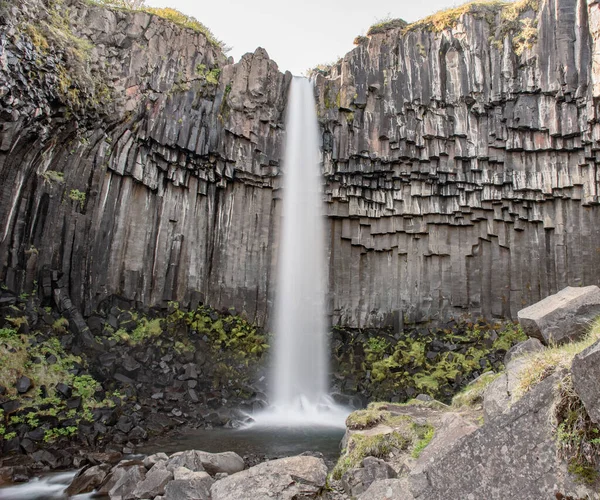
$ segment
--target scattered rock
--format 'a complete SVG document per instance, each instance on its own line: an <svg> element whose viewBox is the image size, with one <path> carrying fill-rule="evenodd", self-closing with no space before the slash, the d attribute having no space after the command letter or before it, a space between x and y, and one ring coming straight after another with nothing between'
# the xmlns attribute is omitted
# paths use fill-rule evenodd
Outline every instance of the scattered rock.
<svg viewBox="0 0 600 500"><path fill-rule="evenodd" d="M17 390L20 394L24 394L25 393L31 388L32 384L31 379L25 376L22 376L17 379L15 386Z"/></svg>
<svg viewBox="0 0 600 500"><path fill-rule="evenodd" d="M163 500L211 500L211 487L213 483L213 480L207 473L205 477L192 479L179 479L169 482L166 487ZM253 498L248 496L243 496L238 499L245 498Z"/></svg>
<svg viewBox="0 0 600 500"><path fill-rule="evenodd" d="M308 456L285 458L262 463L251 468L224 478L214 483L211 489L212 500L237 500L241 499L264 500L304 498L302 499L316 498L325 486L327 475L327 468L323 460Z"/></svg>
<svg viewBox="0 0 600 500"><path fill-rule="evenodd" d="M165 493L165 488L169 482L173 479L173 473L165 468L164 462L159 462L148 471L144 480L138 485L133 493L133 497L143 499L148 498L152 498Z"/></svg>

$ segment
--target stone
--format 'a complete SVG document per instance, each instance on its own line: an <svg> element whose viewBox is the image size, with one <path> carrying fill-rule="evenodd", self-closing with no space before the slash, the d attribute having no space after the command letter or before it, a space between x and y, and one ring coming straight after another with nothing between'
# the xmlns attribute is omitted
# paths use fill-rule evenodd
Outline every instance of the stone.
<svg viewBox="0 0 600 500"><path fill-rule="evenodd" d="M148 456L144 458L143 463L144 466L148 469L152 468L153 466L159 462L166 462L168 459L167 453L160 452Z"/></svg>
<svg viewBox="0 0 600 500"><path fill-rule="evenodd" d="M243 470L245 466L244 461L237 453L231 452L211 453L200 451L201 452L196 452L206 472L212 476L219 473L234 474Z"/></svg>
<svg viewBox="0 0 600 500"><path fill-rule="evenodd" d="M384 479L374 481L365 492L358 497L358 500L395 500L399 499L406 500L412 500L413 498L408 489L407 482L396 479Z"/></svg>
<svg viewBox="0 0 600 500"><path fill-rule="evenodd" d="M202 452L194 450L188 450L190 451L178 452L173 454L168 460L166 464L167 469L172 471L180 467L184 467L189 470L196 472L205 470L202 461Z"/></svg>
<svg viewBox="0 0 600 500"><path fill-rule="evenodd" d="M64 399L68 399L71 398L72 394L72 388L69 386L63 383L58 383L55 388L55 389Z"/></svg>
<svg viewBox="0 0 600 500"><path fill-rule="evenodd" d="M84 468L77 473L68 487L65 491L65 495L72 496L92 492L101 485L110 470L110 465L106 464L97 465Z"/></svg>
<svg viewBox="0 0 600 500"><path fill-rule="evenodd" d="M572 363L571 370L573 382L576 391L583 403L591 420L597 424L600 424L600 340L580 353L575 356Z"/></svg>
<svg viewBox="0 0 600 500"><path fill-rule="evenodd" d="M255 500L291 500L295 498L317 498L325 486L327 477L327 468L323 460L309 456L285 458L261 463L251 468L224 478L214 483L211 489L212 500L237 500L241 498L251 498Z"/></svg>
<svg viewBox="0 0 600 500"><path fill-rule="evenodd" d="M20 394L24 394L25 393L31 388L32 384L31 379L25 376L22 376L17 379L15 386L17 390Z"/></svg>
<svg viewBox="0 0 600 500"><path fill-rule="evenodd" d="M207 472L203 471L191 471L184 467L179 467L173 470L173 476L175 480L185 480L200 479L204 479L211 476Z"/></svg>
<svg viewBox="0 0 600 500"><path fill-rule="evenodd" d="M146 469L141 465L134 465L127 468L117 468L117 471L124 471L116 473L114 478L107 479L110 483L110 488L105 491L104 492L102 487L99 493L107 493L111 498L120 498L123 500L127 500L135 498L133 493L140 483L144 481L146 474Z"/></svg>
<svg viewBox="0 0 600 500"><path fill-rule="evenodd" d="M133 493L134 498L152 498L165 493L165 488L169 482L173 479L173 473L165 468L164 465L160 468L160 462L150 469L142 482L138 484Z"/></svg>
<svg viewBox="0 0 600 500"><path fill-rule="evenodd" d="M530 338L527 340L519 343L515 345L509 349L504 358L504 364L507 365L514 359L523 356L538 352L544 349L544 345L536 338Z"/></svg>
<svg viewBox="0 0 600 500"><path fill-rule="evenodd" d="M589 286L585 287L567 287L559 292L544 299L526 308L519 311L518 316L520 324L527 335L538 339L546 343L554 343L558 344L579 339L589 330L589 326L596 317L600 315L600 289L596 286Z"/></svg>
<svg viewBox="0 0 600 500"><path fill-rule="evenodd" d="M174 480L168 483L165 489L163 500L211 500L210 489L213 483L213 481L207 473L206 477L193 479L182 479ZM248 497L239 497L243 499Z"/></svg>
<svg viewBox="0 0 600 500"><path fill-rule="evenodd" d="M355 497L360 495L367 490L372 483L377 480L397 478L397 474L391 466L384 461L374 457L367 457L363 460L360 468L351 469L343 475L341 481L344 491L351 497Z"/></svg>

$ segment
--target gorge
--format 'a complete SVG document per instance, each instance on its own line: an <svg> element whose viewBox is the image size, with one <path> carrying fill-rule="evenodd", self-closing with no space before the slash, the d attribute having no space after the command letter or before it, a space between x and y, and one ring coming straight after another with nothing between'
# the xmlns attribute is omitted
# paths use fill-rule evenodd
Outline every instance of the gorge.
<svg viewBox="0 0 600 500"><path fill-rule="evenodd" d="M346 446L336 468L347 497L361 495L366 482L351 483L376 469L392 481L400 469L410 476L392 484L420 499L477 491L482 499L523 492L523 481L534 486L526 494L589 494L570 474L596 474L595 462L564 462L545 411L560 420L553 391L557 385L591 434L597 423L571 388L571 368L562 360L538 378L535 388L514 402L515 352L543 350L512 323L524 309L565 288L600 284L598 217L600 2L580 0L534 0L473 2L410 24L396 18L373 26L339 62L311 70L312 87L281 71L262 47L234 62L204 26L169 9L127 9L85 0L0 0L0 439L0 484L8 467L11 481L23 472L20 454L33 461L33 470L100 467L103 479L131 477L140 484L153 469L177 484L176 466L185 462L212 500L227 499L227 489L245 492L237 474L257 474L256 483L275 476L264 456L238 457L234 473L203 469L212 457L149 454L141 464L126 461L142 442L182 428L238 427L272 405L295 407L302 393L313 408L322 402L330 375L334 403L367 408L347 420ZM287 117L299 87L308 110L315 96L317 129L310 132L312 145L297 149L321 170L310 195L297 193L305 205L291 204L310 220L320 219L309 209L324 200L324 263L307 252L319 246L313 222L304 231L286 203L286 179L293 178L286 140L299 134ZM294 488L325 491L327 468L318 455L285 462ZM274 378L267 379L266 357L284 344L266 332L292 334ZM363 433L386 429L375 454L357 458ZM467 409L453 406L457 391L480 391L480 384L492 387L486 408L482 394L476 394ZM469 457L470 471L496 470L489 480L463 478L454 452ZM585 386L593 386L595 351L591 343L579 345L587 358ZM332 355L328 369L326 357L306 332L327 333ZM307 279L308 305L299 306L298 283ZM523 476L504 466L510 461L523 465ZM483 448L495 467L480 465ZM310 481L296 468L309 462ZM394 471L376 460L388 460L394 454ZM287 283L282 268L298 272ZM290 385L290 374L305 385Z"/></svg>

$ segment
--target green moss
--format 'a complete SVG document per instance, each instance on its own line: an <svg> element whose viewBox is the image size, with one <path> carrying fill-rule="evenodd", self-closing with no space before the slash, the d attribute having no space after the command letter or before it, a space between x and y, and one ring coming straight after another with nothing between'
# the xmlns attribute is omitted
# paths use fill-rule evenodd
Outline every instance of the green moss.
<svg viewBox="0 0 600 500"><path fill-rule="evenodd" d="M349 440L348 447L342 454L332 472L333 478L339 480L349 470L359 466L363 459L369 456L384 458L394 449L403 450L407 449L411 443L411 438L398 431L395 431L387 434L380 434L372 436L366 436L359 434L353 434Z"/></svg>
<svg viewBox="0 0 600 500"><path fill-rule="evenodd" d="M73 201L80 202L78 203L85 204L86 199L86 195L85 192L83 192L77 189L72 189L69 193L69 198Z"/></svg>
<svg viewBox="0 0 600 500"><path fill-rule="evenodd" d="M388 419L391 415L390 411L375 409L377 408L366 408L368 409L358 410L352 413L347 417L346 422L347 428L355 430L358 429L364 429L372 427Z"/></svg>

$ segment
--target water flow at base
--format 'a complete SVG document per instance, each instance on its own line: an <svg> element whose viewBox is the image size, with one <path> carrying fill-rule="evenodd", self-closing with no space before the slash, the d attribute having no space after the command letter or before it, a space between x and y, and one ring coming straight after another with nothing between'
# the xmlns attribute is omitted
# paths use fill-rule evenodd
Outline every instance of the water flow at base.
<svg viewBox="0 0 600 500"><path fill-rule="evenodd" d="M326 333L326 293L325 234L318 129L313 86L306 78L294 77L291 84L286 121L286 145L284 162L283 213L278 270L274 331L275 335L274 364L272 380L271 408L256 417L257 424L276 425L317 425L342 426L349 411L334 404L328 394L329 351Z"/></svg>

